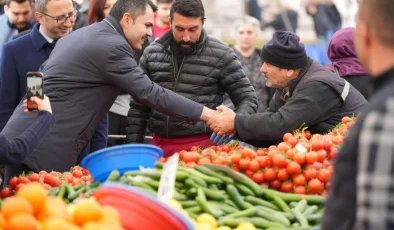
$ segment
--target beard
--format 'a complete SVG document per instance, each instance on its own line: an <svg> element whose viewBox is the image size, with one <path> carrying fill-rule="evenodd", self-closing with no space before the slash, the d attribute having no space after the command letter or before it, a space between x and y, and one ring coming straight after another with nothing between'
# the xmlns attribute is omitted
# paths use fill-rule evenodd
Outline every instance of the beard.
<svg viewBox="0 0 394 230"><path fill-rule="evenodd" d="M178 43L178 44L180 51L184 53L185 54L189 54L193 53L195 49L196 43L190 41L186 42L182 40ZM189 45L189 47L185 48L187 47L181 46L183 45Z"/></svg>

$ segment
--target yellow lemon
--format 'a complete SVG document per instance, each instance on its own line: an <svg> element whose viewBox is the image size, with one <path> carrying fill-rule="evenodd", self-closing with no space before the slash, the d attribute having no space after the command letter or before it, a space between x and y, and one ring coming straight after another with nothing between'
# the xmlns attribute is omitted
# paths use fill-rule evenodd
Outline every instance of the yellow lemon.
<svg viewBox="0 0 394 230"><path fill-rule="evenodd" d="M211 227L211 228L215 229L217 226L217 222L215 218L211 215L206 213L202 213L204 214L199 215L196 220L197 220L198 223L206 223L210 225Z"/></svg>

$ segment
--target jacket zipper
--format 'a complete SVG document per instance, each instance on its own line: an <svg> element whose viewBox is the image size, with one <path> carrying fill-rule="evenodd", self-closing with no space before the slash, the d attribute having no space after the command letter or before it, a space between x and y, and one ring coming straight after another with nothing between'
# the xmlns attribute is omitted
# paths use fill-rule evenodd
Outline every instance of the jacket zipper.
<svg viewBox="0 0 394 230"><path fill-rule="evenodd" d="M176 74L177 70L177 64L174 58L173 52L172 54L172 59L174 67L174 79L175 81L173 87L174 87L173 91L176 92L176 88L179 76L181 72L182 67L185 59L185 57L183 57L180 68L179 69L178 74ZM169 136L169 121L170 117L168 115L166 118L166 138L170 137Z"/></svg>

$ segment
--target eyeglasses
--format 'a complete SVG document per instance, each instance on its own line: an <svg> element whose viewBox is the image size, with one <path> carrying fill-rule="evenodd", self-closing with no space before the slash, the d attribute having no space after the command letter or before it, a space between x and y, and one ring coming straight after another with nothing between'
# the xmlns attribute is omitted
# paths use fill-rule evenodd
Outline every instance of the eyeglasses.
<svg viewBox="0 0 394 230"><path fill-rule="evenodd" d="M77 12L76 10L74 11L67 16L64 16L54 17L45 13L41 12L38 12L53 19L59 24L61 24L65 23L69 18L71 22L74 22L76 20Z"/></svg>

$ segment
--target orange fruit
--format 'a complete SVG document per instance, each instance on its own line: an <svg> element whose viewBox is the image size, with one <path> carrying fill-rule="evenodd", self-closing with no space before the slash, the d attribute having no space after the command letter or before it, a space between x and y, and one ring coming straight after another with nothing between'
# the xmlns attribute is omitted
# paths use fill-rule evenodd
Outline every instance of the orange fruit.
<svg viewBox="0 0 394 230"><path fill-rule="evenodd" d="M39 213L45 205L47 195L46 190L38 183L33 183L23 187L18 191L17 196L23 198L29 202L33 208L34 213Z"/></svg>
<svg viewBox="0 0 394 230"><path fill-rule="evenodd" d="M7 222L13 215L14 215L22 213L27 213L25 214L33 215L33 209L29 202L26 200L22 198L18 197L10 197L5 200L2 206L2 212L3 216Z"/></svg>
<svg viewBox="0 0 394 230"><path fill-rule="evenodd" d="M6 227L7 223L3 216L4 215L0 213L0 229L4 229Z"/></svg>
<svg viewBox="0 0 394 230"><path fill-rule="evenodd" d="M101 207L102 219L111 219L120 223L120 215L118 211L114 207L110 206L103 206Z"/></svg>
<svg viewBox="0 0 394 230"><path fill-rule="evenodd" d="M71 225L65 220L60 218L54 217L55 218L50 218L44 221L43 224L43 229L46 230L67 230L71 229Z"/></svg>
<svg viewBox="0 0 394 230"><path fill-rule="evenodd" d="M99 222L102 216L101 209L100 205L93 199L84 199L79 202L76 206L73 218L74 221L77 225L82 226L86 223L91 221L92 222Z"/></svg>
<svg viewBox="0 0 394 230"><path fill-rule="evenodd" d="M9 219L8 224L6 229L9 230L38 230L38 223L36 219L31 215L26 213L20 213L15 215L14 215Z"/></svg>
<svg viewBox="0 0 394 230"><path fill-rule="evenodd" d="M88 222L84 224L82 229L85 230L106 230L107 228L106 226L97 222Z"/></svg>
<svg viewBox="0 0 394 230"><path fill-rule="evenodd" d="M66 204L61 198L57 197L48 197L43 208L41 210L37 215L38 220L43 221L45 221L47 218L54 217L62 218L63 219L67 217L67 213Z"/></svg>

